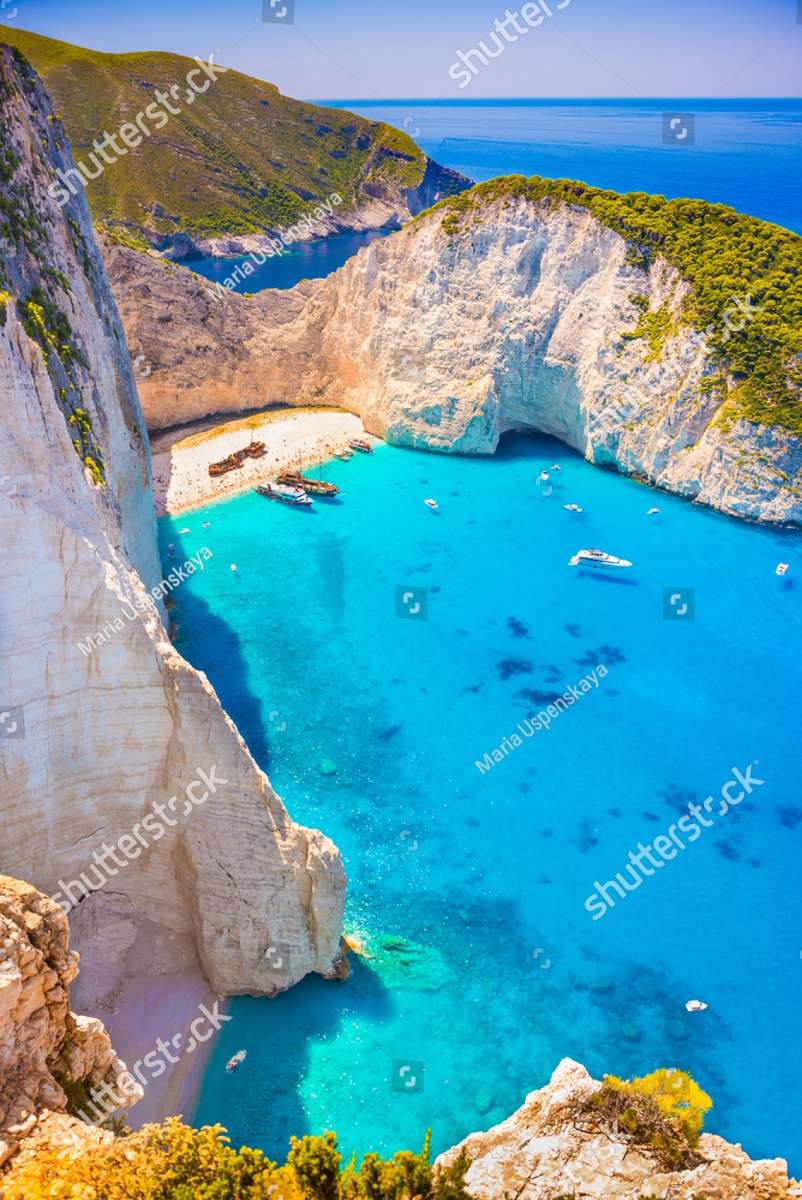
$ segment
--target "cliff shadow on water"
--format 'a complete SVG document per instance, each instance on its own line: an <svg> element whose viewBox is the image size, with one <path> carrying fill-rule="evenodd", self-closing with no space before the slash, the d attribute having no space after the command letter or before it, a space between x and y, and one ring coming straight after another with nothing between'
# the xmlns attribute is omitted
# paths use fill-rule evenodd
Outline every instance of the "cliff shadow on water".
<svg viewBox="0 0 802 1200"><path fill-rule="evenodd" d="M185 582L181 586L181 622L173 626L175 607L168 605L171 638L177 649L188 661L209 676L225 711L235 722L252 755L262 769L267 771L270 763L270 748L262 718L262 702L250 685L246 663L239 637L230 624L210 607L199 590ZM206 517L206 510L195 511L158 521L158 537L163 576L167 580L171 571L179 569L208 544L214 555L205 569L214 564L221 569L230 570L230 564L224 563L225 549L213 548L211 538L204 538L204 529L191 541L176 528L189 521L195 527L201 517ZM194 661L186 632L187 627L202 632L204 643L204 663ZM236 571L231 571L232 603L236 603L238 591L244 586Z"/></svg>
<svg viewBox="0 0 802 1200"><path fill-rule="evenodd" d="M313 1059L334 1060L343 1025L358 1019L379 1027L394 1016L394 1004L378 973L352 955L349 981L329 981L310 975L289 991L270 999L246 996L234 999L227 1008L232 1019L221 1029L205 1078L205 1086L193 1112L187 1115L196 1126L224 1120L233 1144L257 1146L281 1162L287 1156L290 1136L299 1136L310 1127L310 1109L318 1097L306 1093L305 1086ZM227 1074L225 1064L239 1049L247 1050L247 1058L235 1072ZM343 1062L343 1086L350 1085Z"/></svg>

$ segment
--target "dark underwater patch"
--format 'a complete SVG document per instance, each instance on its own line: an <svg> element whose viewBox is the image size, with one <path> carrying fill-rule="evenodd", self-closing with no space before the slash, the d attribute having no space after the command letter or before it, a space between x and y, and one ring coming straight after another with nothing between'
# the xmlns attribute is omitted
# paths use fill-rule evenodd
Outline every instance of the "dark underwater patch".
<svg viewBox="0 0 802 1200"><path fill-rule="evenodd" d="M496 664L501 680L505 681L515 676L523 674L531 674L533 669L532 663L527 660L521 659L505 659Z"/></svg>
<svg viewBox="0 0 802 1200"><path fill-rule="evenodd" d="M675 811L687 813L690 804L696 801L696 793L689 789L683 789L678 785L671 783L668 787L661 791L657 792L657 796L670 808Z"/></svg>
<svg viewBox="0 0 802 1200"><path fill-rule="evenodd" d="M560 697L560 693L547 692L536 689L522 689L515 693L515 699L524 700L534 705L547 706L554 703Z"/></svg>
<svg viewBox="0 0 802 1200"><path fill-rule="evenodd" d="M740 860L740 854L736 848L730 840L722 840L714 844L719 854L728 861L736 862Z"/></svg>
<svg viewBox="0 0 802 1200"><path fill-rule="evenodd" d="M511 635L514 638L530 638L529 629L524 623L514 616L510 616L507 620L507 625Z"/></svg>
<svg viewBox="0 0 802 1200"><path fill-rule="evenodd" d="M590 669L594 669L601 665L610 666L619 664L627 661L626 656L621 649L615 646L605 644L595 649L588 649L582 657L574 660L578 666Z"/></svg>

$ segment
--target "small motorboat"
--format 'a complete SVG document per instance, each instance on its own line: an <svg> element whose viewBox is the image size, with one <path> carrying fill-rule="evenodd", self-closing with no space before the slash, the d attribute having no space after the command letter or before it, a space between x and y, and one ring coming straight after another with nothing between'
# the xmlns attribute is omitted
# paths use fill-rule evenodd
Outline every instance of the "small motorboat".
<svg viewBox="0 0 802 1200"><path fill-rule="evenodd" d="M274 499L293 506L307 506L313 504L312 500L303 489L298 487L279 483L268 483L264 485L258 485L256 491L267 498Z"/></svg>
<svg viewBox="0 0 802 1200"><path fill-rule="evenodd" d="M628 560L608 554L599 549L581 549L569 561L569 565L574 566L584 565L607 568L630 568L633 564Z"/></svg>
<svg viewBox="0 0 802 1200"><path fill-rule="evenodd" d="M550 468L550 470L555 471L560 471L562 467L558 464L552 464Z"/></svg>
<svg viewBox="0 0 802 1200"><path fill-rule="evenodd" d="M581 507L576 504L572 503L564 505L565 510L571 512L578 513L582 513L583 511L582 507Z"/></svg>
<svg viewBox="0 0 802 1200"><path fill-rule="evenodd" d="M657 507L652 507L647 511L647 515L659 515L661 510Z"/></svg>
<svg viewBox="0 0 802 1200"><path fill-rule="evenodd" d="M236 563L232 563L231 565L230 563L230 568L231 572L236 573L238 572L238 567Z"/></svg>
<svg viewBox="0 0 802 1200"><path fill-rule="evenodd" d="M549 474L546 470L542 470L540 473L538 482L547 482L550 478Z"/></svg>
<svg viewBox="0 0 802 1200"><path fill-rule="evenodd" d="M437 511L439 508L437 501L431 498L427 498L424 500L424 504L433 511Z"/></svg>
<svg viewBox="0 0 802 1200"><path fill-rule="evenodd" d="M790 568L790 564L783 562L779 562L775 570L775 574L779 577L785 576L788 572Z"/></svg>
<svg viewBox="0 0 802 1200"><path fill-rule="evenodd" d="M231 1059L229 1059L226 1065L226 1072L230 1074L238 1068L245 1060L248 1052L241 1048Z"/></svg>
<svg viewBox="0 0 802 1200"><path fill-rule="evenodd" d="M208 529L210 526L210 522L204 522L202 526L203 529Z"/></svg>
<svg viewBox="0 0 802 1200"><path fill-rule="evenodd" d="M190 534L191 530L190 529L185 527L178 532L182 535Z"/></svg>
<svg viewBox="0 0 802 1200"><path fill-rule="evenodd" d="M697 999L688 1000L685 1005L686 1011L691 1012L700 1012L704 1011L708 1008L708 1004Z"/></svg>
<svg viewBox="0 0 802 1200"><path fill-rule="evenodd" d="M343 461L349 461L352 456L351 452L343 449L334 452L336 458Z"/></svg>
<svg viewBox="0 0 802 1200"><path fill-rule="evenodd" d="M349 444L354 449L362 453L373 454L373 448L371 444L364 440L360 439L352 439Z"/></svg>

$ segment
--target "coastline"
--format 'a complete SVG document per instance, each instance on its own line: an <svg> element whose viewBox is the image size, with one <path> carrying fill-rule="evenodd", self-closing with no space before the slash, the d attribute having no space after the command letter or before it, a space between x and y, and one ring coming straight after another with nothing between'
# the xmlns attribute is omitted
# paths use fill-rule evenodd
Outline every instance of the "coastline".
<svg viewBox="0 0 802 1200"><path fill-rule="evenodd" d="M154 434L151 440L155 508L157 516L174 515L251 490L258 484L272 479L283 470L308 468L329 459L338 449L347 447L350 438L365 437L364 425L357 416L339 409L307 408L282 408L259 412L225 421L209 418L175 429ZM252 440L264 441L268 453L261 459L247 460L240 469L227 475L212 478L208 473L209 465L246 446Z"/></svg>

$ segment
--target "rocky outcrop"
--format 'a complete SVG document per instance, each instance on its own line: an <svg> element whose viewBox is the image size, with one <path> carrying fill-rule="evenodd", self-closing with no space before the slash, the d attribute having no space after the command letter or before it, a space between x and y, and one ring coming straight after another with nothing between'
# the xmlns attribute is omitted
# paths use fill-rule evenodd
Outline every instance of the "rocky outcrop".
<svg viewBox="0 0 802 1200"><path fill-rule="evenodd" d="M448 196L460 193L470 187L470 179L423 156L425 163L422 180L416 186L406 187L391 179L384 178L374 184L367 181L357 204L330 204L331 211L327 211L325 204L316 205L302 220L291 226L292 236L290 242L305 242L341 233L380 230L403 225L416 215ZM193 258L206 256L219 257L269 254L276 239L287 233L286 227L277 227L258 233L203 237L184 234L150 235L154 246L175 261L187 260L186 264L191 270Z"/></svg>
<svg viewBox="0 0 802 1200"><path fill-rule="evenodd" d="M126 979L200 968L217 993L275 993L312 971L330 975L337 969L345 882L338 851L321 833L295 825L223 710L210 683L177 654L165 633L164 597L194 570L229 570L199 542L191 568L177 563L166 583L159 581L149 454L125 340L82 195L60 209L48 193L55 169L71 163L61 127L29 65L5 49L0 52L0 99L4 136L0 174L4 277L0 287L0 647L3 665L0 723L0 869L22 875L70 909L74 940L85 954L95 1002L113 1010Z"/></svg>
<svg viewBox="0 0 802 1200"><path fill-rule="evenodd" d="M590 1129L580 1113L586 1102L602 1086L579 1064L567 1059L559 1065L548 1085L528 1095L522 1107L506 1121L484 1133L473 1134L436 1160L439 1167L451 1164L464 1147L471 1162L466 1178L467 1189L475 1200L635 1200L668 1196L673 1200L795 1200L802 1195L802 1186L788 1178L787 1164L781 1159L754 1161L740 1148L715 1135L703 1134L698 1145L699 1164L686 1170L665 1171L649 1150L636 1145L620 1131Z"/></svg>
<svg viewBox="0 0 802 1200"><path fill-rule="evenodd" d="M38 1139L78 1139L107 1136L95 1130L94 1135L83 1122L68 1114L68 1091L78 1090L88 1093L107 1084L115 1086L119 1077L126 1074L125 1064L117 1057L102 1022L73 1014L69 1006L69 988L78 971L78 955L70 950L67 920L59 906L31 886L0 875L0 1170L24 1143L35 1144ZM134 1086L119 1107L126 1107L137 1100Z"/></svg>
<svg viewBox="0 0 802 1200"><path fill-rule="evenodd" d="M216 298L206 282L115 246L108 255L110 274L130 340L153 368L141 389L147 424L154 429L218 411L240 411L274 402L335 405L357 413L371 431L396 444L445 452L492 454L506 430L529 430L558 436L594 463L642 477L663 488L738 516L780 523L802 521L802 444L782 429L747 422L712 384L707 334L693 332L680 317L689 286L665 259L657 256L646 271L632 261L626 240L582 206L506 197L486 200L462 230L449 229L443 208L426 214L399 232L368 246L330 278L286 292ZM665 335L657 347L646 337L633 337L644 305L650 314L664 314Z"/></svg>

